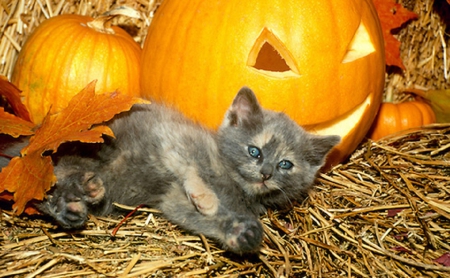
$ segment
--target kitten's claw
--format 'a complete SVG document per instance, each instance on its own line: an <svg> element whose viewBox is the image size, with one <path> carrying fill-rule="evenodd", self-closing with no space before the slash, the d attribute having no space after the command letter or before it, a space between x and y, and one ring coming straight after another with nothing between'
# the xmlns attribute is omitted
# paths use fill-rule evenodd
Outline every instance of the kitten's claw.
<svg viewBox="0 0 450 278"><path fill-rule="evenodd" d="M106 191L102 181L94 172L74 172L62 177L55 186L53 191L44 202L38 205L38 209L54 218L63 228L68 229L80 228L84 225L88 218L89 210L89 206L97 204L103 200Z"/></svg>
<svg viewBox="0 0 450 278"><path fill-rule="evenodd" d="M42 203L38 205L38 209L47 214L53 217L63 228L68 229L78 228L82 227L88 218L88 210L86 204L78 197L71 193L67 194L62 193L60 196L56 196L61 193L55 190L54 195L49 195L47 199Z"/></svg>

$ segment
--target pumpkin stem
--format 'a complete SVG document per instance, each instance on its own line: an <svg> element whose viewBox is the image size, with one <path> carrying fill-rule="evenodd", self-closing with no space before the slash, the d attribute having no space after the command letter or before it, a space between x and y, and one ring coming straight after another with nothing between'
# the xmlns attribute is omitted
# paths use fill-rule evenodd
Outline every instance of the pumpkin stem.
<svg viewBox="0 0 450 278"><path fill-rule="evenodd" d="M89 27L99 32L109 34L115 34L115 32L112 28L111 25L110 20L116 16L108 16L103 15L96 17L94 20L87 23L88 27Z"/></svg>
<svg viewBox="0 0 450 278"><path fill-rule="evenodd" d="M111 24L111 20L115 17L119 15L127 16L133 18L139 18L141 17L138 11L135 10L129 7L124 6L120 6L120 7L114 9L106 12L99 16L94 19L94 20L87 23L88 26L99 32L109 34L115 34L115 31L112 29Z"/></svg>
<svg viewBox="0 0 450 278"><path fill-rule="evenodd" d="M425 99L427 98L427 94L426 91L420 89L410 88L411 89L407 89L404 91L412 93L417 96L421 97Z"/></svg>
<svg viewBox="0 0 450 278"><path fill-rule="evenodd" d="M393 88L388 86L386 89L386 95L385 102L387 102L392 103L393 101Z"/></svg>

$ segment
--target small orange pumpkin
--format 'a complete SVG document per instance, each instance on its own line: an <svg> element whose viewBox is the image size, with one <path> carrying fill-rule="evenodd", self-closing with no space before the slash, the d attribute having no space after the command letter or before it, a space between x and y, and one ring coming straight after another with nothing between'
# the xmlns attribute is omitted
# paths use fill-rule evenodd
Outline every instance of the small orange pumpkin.
<svg viewBox="0 0 450 278"><path fill-rule="evenodd" d="M436 117L434 112L431 108L429 104L423 101L415 100L416 101L411 101L399 103L394 103L386 102L381 104L380 109L369 134L369 138L373 140L377 140L386 136L392 134L405 130L418 127L436 122Z"/></svg>
<svg viewBox="0 0 450 278"><path fill-rule="evenodd" d="M115 26L107 26L110 17L102 17L95 20L91 17L78 15L60 15L44 21L29 37L20 52L12 74L12 83L22 90L22 100L29 110L34 123L40 123L48 112L55 113L65 107L71 98L93 80L97 80L96 91L100 93L117 91L134 96L139 96L139 78L141 49L131 36L122 29Z"/></svg>
<svg viewBox="0 0 450 278"><path fill-rule="evenodd" d="M211 0L193 0L189 1L164 1L152 21L143 49L141 79L143 96L155 101L160 101L174 105L190 117L203 123L212 128L218 127L227 108L237 91L244 85L253 89L262 105L266 108L284 112L309 130L324 135L336 134L342 136L342 141L331 154L333 162L340 161L354 150L366 134L379 108L384 86L384 43L376 11L371 0L330 0L320 1L298 0L229 0L225 1Z"/></svg>

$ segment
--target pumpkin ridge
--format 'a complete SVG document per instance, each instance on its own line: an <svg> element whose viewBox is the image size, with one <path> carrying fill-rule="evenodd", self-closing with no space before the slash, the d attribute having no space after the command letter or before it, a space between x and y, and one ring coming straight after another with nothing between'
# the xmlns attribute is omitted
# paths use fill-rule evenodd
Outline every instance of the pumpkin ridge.
<svg viewBox="0 0 450 278"><path fill-rule="evenodd" d="M109 64L108 62L108 67L118 74L121 74L122 70L120 60L115 58L117 58L116 52L117 53L123 53L124 56L126 54L121 50L123 50L121 42L118 38L114 37L110 37L108 40L109 45L110 45L109 49L112 50L108 53L109 59L108 57ZM110 77L112 75L107 75L106 79L108 84L109 91L115 91L119 89L119 88L112 86L114 85ZM130 88L128 88L128 84L125 84L124 79L120 78L121 87L126 90L130 90ZM113 41L115 41L114 46L115 44L115 47L111 46L113 45Z"/></svg>
<svg viewBox="0 0 450 278"><path fill-rule="evenodd" d="M64 84L61 83L61 78L57 78L66 66L67 63L59 63L56 61L65 61L66 58L58 54L63 53L68 49L72 49L73 45L70 42L73 36L76 36L77 30L70 20L58 26L58 28L53 29L53 32L48 34L48 37L54 36L63 41L63 44L58 44L50 38L42 42L48 49L55 53L54 59L52 55L46 56L45 61L46 64L51 65L46 75L39 74L47 79L43 80L44 84L51 84L42 90L42 97L44 101L40 102L42 106L38 109L43 112L42 118L49 113L53 114L56 109L60 106L60 100L52 98L52 92L57 88L65 88ZM69 28L71 32L67 32ZM28 99L32 100L35 98L30 98Z"/></svg>
<svg viewBox="0 0 450 278"><path fill-rule="evenodd" d="M124 60L129 61L136 61L132 63L125 63L127 76L124 78L122 78L122 86L123 86L121 93L123 93L122 91L127 91L127 93L136 96L140 96L140 84L136 84L139 86L133 86L132 82L127 82L127 80L131 80L136 77L134 75L139 76L140 72L140 55L134 55L134 52L126 51L128 46L133 48L137 45L137 51L140 52L140 47L136 44L131 44L127 41L120 37L111 37L110 43L114 43L116 46L114 50L120 53L124 56ZM118 73L116 74L123 74L123 70L120 66L114 65L115 69ZM120 88L115 88L114 91L118 90ZM136 66L133 65L137 65L138 70L136 70ZM113 52L111 56L115 56ZM118 63L116 59L114 61Z"/></svg>
<svg viewBox="0 0 450 278"><path fill-rule="evenodd" d="M183 28L177 26L183 26L181 23L183 17L177 16L182 13L184 9L188 8L190 4L186 1L181 1L177 6L177 10L173 11L173 20L169 21L165 27L170 29L175 28ZM161 59L154 61L152 59L151 63L155 63L151 67L155 68L157 67L163 69L165 72L165 68L170 64L170 61L175 58L170 55L173 45L170 45L167 52L162 51L160 55L162 55ZM158 81L153 83L152 86L155 86L164 83L165 76L159 74ZM146 97L152 101L162 101L157 94L152 97ZM167 40L172 40L176 34L170 32L167 36ZM162 13L157 12L155 16L152 21L153 22L158 17L162 16ZM153 36L153 33L149 27L149 29L146 37ZM161 4L160 9L165 6L166 6L168 1L163 1L162 6ZM142 60L143 61L148 59L141 59L142 69L147 65L142 64ZM143 57L146 57L146 53L143 52ZM144 42L144 48L146 43L148 42ZM144 89L141 85L141 89L145 90ZM182 3L186 5L181 6ZM162 46L157 47L161 48ZM166 61L166 63L163 62Z"/></svg>
<svg viewBox="0 0 450 278"><path fill-rule="evenodd" d="M74 20L66 22L66 28L71 27L71 31L66 44L64 46L62 45L59 51L63 53L72 53L72 55L66 55L62 61L58 63L59 67L57 73L65 73L61 74L61 78L57 79L57 83L54 87L58 89L62 89L61 94L64 95L64 99L68 96L79 92L84 85L80 81L79 87L73 87L72 84L73 75L76 74L73 69L76 65L76 59L80 54L86 35L85 30L85 26ZM66 104L62 98L53 101L52 111L56 112L63 108ZM61 32L68 31L63 29L62 27Z"/></svg>
<svg viewBox="0 0 450 278"><path fill-rule="evenodd" d="M226 45L230 43L228 38L223 35L231 31L227 28L216 28L215 33L216 31L216 45ZM225 80L223 80L223 76L219 74L210 74L207 81L207 85L206 90L210 91L214 91L214 84L228 82ZM217 57L216 61L221 61L229 55L229 52L217 52L217 51L213 54ZM224 95L217 91L217 95L215 99L215 105L221 101L225 101L231 103L232 99L224 99ZM225 5L219 10L222 10L224 14L230 14L234 8L230 5ZM222 21L221 21L224 26L230 26L229 23L233 18L226 16L228 17L223 17ZM208 101L202 100L202 103L200 103L200 107L204 107L208 105ZM215 117L214 113L210 113L209 117ZM208 50L213 51L212 47ZM224 114L226 111L220 111ZM188 115L191 117L193 115Z"/></svg>
<svg viewBox="0 0 450 278"><path fill-rule="evenodd" d="M84 53L84 45L86 44L86 40L89 36L89 30L85 29L89 27L76 23L74 23L74 32L71 38L72 42L67 50L68 52L73 54L65 58L64 64L61 64L61 67L64 67L70 70L66 73L65 80L60 79L65 90L73 90L69 93L74 93L73 91L77 92L84 88L91 80L88 81L84 80L83 84L78 84L77 83L78 87L72 87L74 75L78 75L79 73L73 71L76 65L78 64L77 61ZM86 59L89 61L85 68L90 68L90 64L92 61L92 59Z"/></svg>
<svg viewBox="0 0 450 278"><path fill-rule="evenodd" d="M88 83L92 81L92 79L97 79L96 90L97 93L105 93L105 92L109 86L108 82L108 78L110 75L106 74L107 70L111 68L110 53L111 50L109 36L112 34L107 34L99 33L95 30L90 29L93 33L91 46L99 46L97 47L90 47L89 54L86 54L86 57L90 57L89 67L89 71L88 75L90 80L84 80ZM99 70L99 65L100 63L102 66Z"/></svg>
<svg viewBox="0 0 450 278"><path fill-rule="evenodd" d="M12 83L16 85L19 89L23 90L21 94L22 101L30 112L32 111L29 95L33 93L29 90L24 90L34 79L34 70L28 65L32 65L37 58L38 60L38 56L33 54L41 52L44 47L46 39L48 35L41 37L38 36L33 32L27 39L24 45L21 50L26 50L31 48L33 52L26 55L19 55L16 65L19 64L19 67L15 66L13 75L12 76ZM30 114L32 122L36 122L35 116L31 112ZM50 23L50 27L55 27L50 29L48 33L53 31L59 27L53 26ZM44 110L44 106L42 102L40 109ZM36 41L39 43L30 43ZM41 24L49 24L45 22ZM21 79L21 82L17 81ZM37 47L33 46L37 45Z"/></svg>

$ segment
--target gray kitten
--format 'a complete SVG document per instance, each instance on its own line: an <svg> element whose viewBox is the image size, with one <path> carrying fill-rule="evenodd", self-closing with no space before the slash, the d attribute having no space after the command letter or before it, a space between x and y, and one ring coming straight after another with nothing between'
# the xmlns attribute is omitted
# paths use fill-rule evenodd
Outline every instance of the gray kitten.
<svg viewBox="0 0 450 278"><path fill-rule="evenodd" d="M318 136L309 134L283 114L262 109L252 91L244 87L237 95L227 113L218 135L187 119L178 112L156 104L135 106L131 111L122 114L108 124L116 135L86 157L78 155L67 155L58 160L55 170L58 181L46 199L39 207L41 211L53 217L64 228L80 228L87 220L88 214L101 215L115 213L113 202L134 206L144 204L160 209L166 218L183 228L196 233L201 233L221 243L224 248L237 253L256 252L261 242L264 233L258 216L268 207L283 207L302 197L303 192L311 186L317 172L324 163L326 155L339 140L339 136Z"/></svg>
<svg viewBox="0 0 450 278"><path fill-rule="evenodd" d="M43 212L51 216L63 227L69 229L82 227L88 219L88 214L105 215L119 213L111 203L115 202L132 206L143 204L159 209L167 219L185 229L195 233L201 233L219 242L224 248L237 253L245 253L257 251L262 240L263 230L258 217L236 198L244 195L242 189L224 170L216 142L215 134L186 118L178 112L161 105L135 105L129 112L123 113L108 124L116 135L114 139L107 140L91 157L69 156L62 156L57 163L55 171L58 181L46 200L37 207Z"/></svg>

